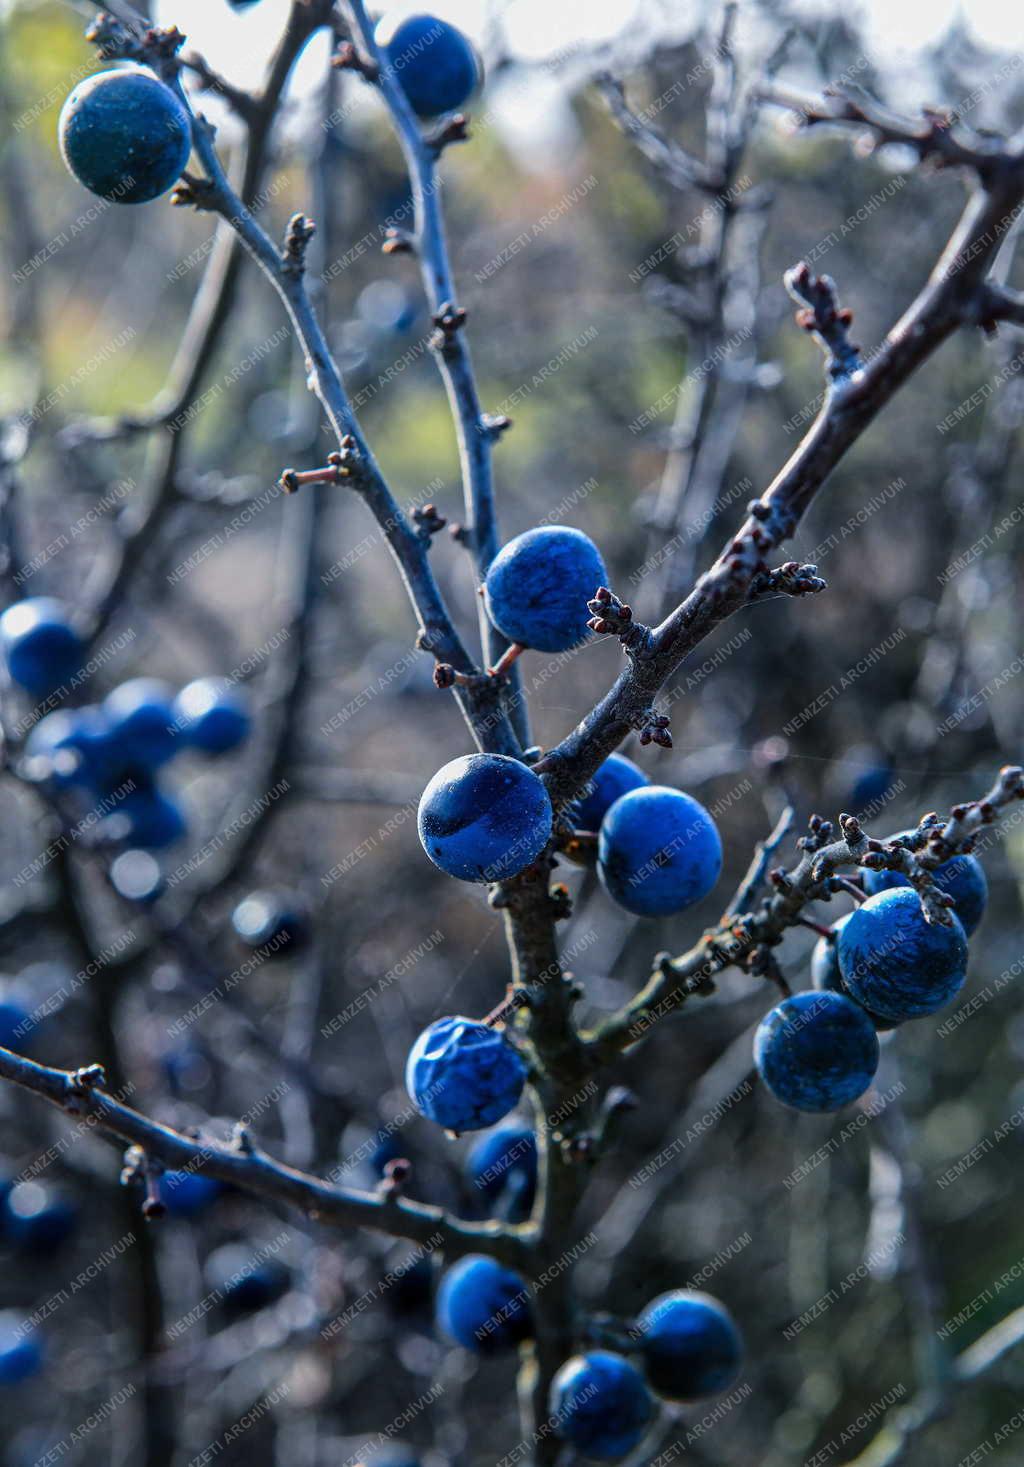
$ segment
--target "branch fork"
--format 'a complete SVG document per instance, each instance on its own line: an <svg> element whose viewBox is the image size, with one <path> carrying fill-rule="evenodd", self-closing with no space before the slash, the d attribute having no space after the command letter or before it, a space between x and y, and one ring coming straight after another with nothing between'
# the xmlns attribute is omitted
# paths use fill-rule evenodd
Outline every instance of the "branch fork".
<svg viewBox="0 0 1024 1467"><path fill-rule="evenodd" d="M380 80L380 68L375 61L362 55L356 46L350 41L342 41L330 63L335 69L352 71L362 76L370 83L377 84Z"/></svg>
<svg viewBox="0 0 1024 1467"><path fill-rule="evenodd" d="M424 144L435 156L440 156L446 147L452 144L470 141L469 118L458 111L449 117L439 127L425 137Z"/></svg>

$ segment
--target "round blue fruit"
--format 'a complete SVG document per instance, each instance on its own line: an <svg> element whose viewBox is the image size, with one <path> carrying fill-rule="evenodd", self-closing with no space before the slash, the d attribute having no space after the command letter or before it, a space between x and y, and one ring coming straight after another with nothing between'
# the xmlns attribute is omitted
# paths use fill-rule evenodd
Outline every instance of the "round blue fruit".
<svg viewBox="0 0 1024 1467"><path fill-rule="evenodd" d="M26 742L26 754L46 767L43 773L59 787L82 786L95 789L107 784L114 771L115 751L111 748L109 722L99 709L88 706L74 709L62 709L48 715L34 726Z"/></svg>
<svg viewBox="0 0 1024 1467"><path fill-rule="evenodd" d="M871 896L848 917L837 945L842 979L850 995L866 1008L894 1023L934 1013L956 996L965 981L968 948L964 928L955 914L948 925L926 922L917 891L906 887L896 887Z"/></svg>
<svg viewBox="0 0 1024 1467"><path fill-rule="evenodd" d="M389 1130L378 1132L367 1159L370 1167L380 1178L384 1176L388 1165L393 1161L407 1156L408 1149L404 1144L397 1133Z"/></svg>
<svg viewBox="0 0 1024 1467"><path fill-rule="evenodd" d="M266 949L263 957L277 959L290 958L306 946L310 937L310 923L305 905L297 895L268 891L253 891L234 908L232 923L240 939L253 949Z"/></svg>
<svg viewBox="0 0 1024 1467"><path fill-rule="evenodd" d="M498 754L475 754L454 759L439 770L422 793L418 809L418 830L421 843L431 861L450 876L470 882L491 882L514 876L534 862L546 845L551 835L552 811L547 791L538 776L518 760Z"/></svg>
<svg viewBox="0 0 1024 1467"><path fill-rule="evenodd" d="M576 828L584 831L597 832L608 809L623 795L635 789L649 785L648 776L634 763L623 755L611 754L593 776L591 792L576 802L574 821Z"/></svg>
<svg viewBox="0 0 1024 1467"><path fill-rule="evenodd" d="M851 914L847 914L832 924L832 938L820 937L813 950L811 960L811 976L813 985L816 989L845 992L840 973L838 957L838 937Z"/></svg>
<svg viewBox="0 0 1024 1467"><path fill-rule="evenodd" d="M112 886L124 900L145 904L149 904L157 900L165 891L165 881L159 864L154 857L144 850L133 849L122 852L111 864L109 876Z"/></svg>
<svg viewBox="0 0 1024 1467"><path fill-rule="evenodd" d="M854 780L850 788L848 797L849 807L854 813L859 813L869 806L883 799L893 783L893 770L887 765L879 763L865 766Z"/></svg>
<svg viewBox="0 0 1024 1467"><path fill-rule="evenodd" d="M643 1334L641 1350L648 1381L657 1393L668 1400L680 1402L697 1400L727 1390L738 1377L743 1357L743 1343L737 1327L727 1310L710 1295L687 1289L679 1289L659 1296L646 1306L636 1323Z"/></svg>
<svg viewBox="0 0 1024 1467"><path fill-rule="evenodd" d="M116 802L113 812L102 823L108 837L121 843L144 850L163 850L183 838L187 832L187 826L183 812L176 801L156 788L144 785L125 792Z"/></svg>
<svg viewBox="0 0 1024 1467"><path fill-rule="evenodd" d="M534 1132L528 1127L514 1123L508 1123L479 1138L469 1152L466 1162L466 1176L483 1197L491 1204L503 1199L511 1203L517 1219L529 1215L534 1201L537 1176L537 1147Z"/></svg>
<svg viewBox="0 0 1024 1467"><path fill-rule="evenodd" d="M13 1186L5 1201L3 1211L3 1231L15 1246L27 1253L37 1256L46 1256L56 1252L71 1237L77 1226L77 1212L70 1203L40 1183L29 1181Z"/></svg>
<svg viewBox="0 0 1024 1467"><path fill-rule="evenodd" d="M23 1320L12 1311L0 1312L0 1384L11 1385L19 1384L37 1374L43 1365L43 1352L28 1320Z"/></svg>
<svg viewBox="0 0 1024 1467"><path fill-rule="evenodd" d="M570 1358L558 1371L552 1382L549 1403L550 1414L560 1435L587 1456L611 1461L632 1451L642 1438L653 1415L654 1404L640 1371L623 1356L605 1350L596 1350Z"/></svg>
<svg viewBox="0 0 1024 1467"><path fill-rule="evenodd" d="M424 1325L432 1317L434 1300L434 1269L430 1258L414 1252L397 1261L387 1269L387 1281L383 1286L389 1309L398 1317L415 1323L418 1328Z"/></svg>
<svg viewBox="0 0 1024 1467"><path fill-rule="evenodd" d="M879 1063L879 1046L875 1027L868 1013L850 998L833 991L814 991L797 994L774 1007L761 1021L754 1039L754 1060L760 1076L775 1098L787 1106L810 1112L834 1112L857 1098L869 1088Z"/></svg>
<svg viewBox="0 0 1024 1467"><path fill-rule="evenodd" d="M502 1032L463 1016L441 1018L421 1033L409 1053L405 1074L406 1088L418 1112L453 1132L481 1130L495 1124L511 1111L519 1100L526 1078L526 1067L520 1055Z"/></svg>
<svg viewBox="0 0 1024 1467"><path fill-rule="evenodd" d="M188 161L191 149L191 125L187 110L167 85L142 70L116 69L93 74L73 89L65 102L59 121L59 138L63 158L70 171L89 191L111 201L128 204L144 203L166 193L179 178Z"/></svg>
<svg viewBox="0 0 1024 1467"><path fill-rule="evenodd" d="M987 880L982 864L972 855L955 856L933 870L934 885L953 899L954 910L968 937L975 931L985 912L988 896ZM900 871L875 871L864 867L862 874L864 888L870 896L889 889L910 886L909 878Z"/></svg>
<svg viewBox="0 0 1024 1467"><path fill-rule="evenodd" d="M574 528L545 526L529 530L506 544L491 563L483 586L489 619L510 642L550 653L564 652L580 644L589 634L589 602L608 578L601 555L589 537Z"/></svg>
<svg viewBox="0 0 1024 1467"><path fill-rule="evenodd" d="M113 690L104 701L103 712L108 721L110 742L123 765L150 770L156 769L173 757L179 746L170 688L158 679L144 677L127 681Z"/></svg>
<svg viewBox="0 0 1024 1467"><path fill-rule="evenodd" d="M190 683L181 690L174 701L173 709L175 725L188 745L206 754L219 755L234 750L247 740L251 732L252 722L248 698L241 689L223 680L215 678L201 678Z"/></svg>
<svg viewBox="0 0 1024 1467"><path fill-rule="evenodd" d="M204 1213L217 1199L223 1191L223 1185L218 1179L196 1171L168 1170L160 1176L158 1184L159 1197L169 1216L185 1219L192 1219Z"/></svg>
<svg viewBox="0 0 1024 1467"><path fill-rule="evenodd" d="M479 1353L492 1353L515 1345L531 1335L532 1325L528 1291L520 1277L487 1256L471 1254L459 1260L446 1271L439 1286L436 1303L436 1321L440 1330L457 1344Z"/></svg>
<svg viewBox="0 0 1024 1467"><path fill-rule="evenodd" d="M217 1295L226 1314L236 1317L254 1313L275 1303L287 1292L291 1279L290 1271L280 1260L273 1258L262 1259L255 1257L247 1246L237 1243L228 1243L215 1250L206 1261L204 1274L208 1287Z"/></svg>
<svg viewBox="0 0 1024 1467"><path fill-rule="evenodd" d="M62 602L47 596L16 601L0 615L0 641L11 679L37 697L47 696L72 680L80 670L85 646L71 623L67 609Z"/></svg>
<svg viewBox="0 0 1024 1467"><path fill-rule="evenodd" d="M31 1028L29 1012L23 1005L12 997L0 998L0 1047L19 1053L26 1053L29 1044Z"/></svg>
<svg viewBox="0 0 1024 1467"><path fill-rule="evenodd" d="M386 62L393 70L414 112L421 118L429 118L461 108L477 88L481 80L482 70L476 51L466 36L454 26L431 15L419 14L398 21L386 16L379 24L375 38L383 48Z"/></svg>
<svg viewBox="0 0 1024 1467"><path fill-rule="evenodd" d="M598 846L598 873L608 894L628 911L641 916L659 916L681 911L707 895L717 882L722 866L722 847L717 828L707 809L687 794L662 786L645 786L623 795L608 811L601 824Z"/></svg>
<svg viewBox="0 0 1024 1467"><path fill-rule="evenodd" d="M842 978L838 955L838 937L851 914L847 914L833 924L834 939L820 938L813 951L811 961L811 978L814 989L833 991L851 997ZM894 1022L865 1009L878 1032L885 1032L894 1028Z"/></svg>

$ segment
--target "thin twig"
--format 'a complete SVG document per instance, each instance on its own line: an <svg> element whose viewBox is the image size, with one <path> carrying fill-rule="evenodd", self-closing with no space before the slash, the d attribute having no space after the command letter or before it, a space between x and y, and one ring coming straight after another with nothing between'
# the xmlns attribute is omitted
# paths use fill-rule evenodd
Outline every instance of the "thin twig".
<svg viewBox="0 0 1024 1467"><path fill-rule="evenodd" d="M414 208L414 232L409 242L418 259L429 307L437 327L433 353L449 397L458 440L467 521L464 535L473 555L478 580L482 581L500 546L493 479L492 448L503 427L487 418L482 409L465 330L465 313L459 311L445 233L438 165L440 150L425 138L394 69L380 51L363 0L345 0L356 37L376 71L375 78L389 111L409 172ZM505 673L506 706L522 747L530 744L528 711L515 667ZM488 667L497 665L509 643L491 622L481 601L479 611L482 643Z"/></svg>
<svg viewBox="0 0 1024 1467"><path fill-rule="evenodd" d="M692 995L709 991L716 975L734 965L756 969L760 955L767 955L786 929L794 924L809 902L829 898L834 873L843 867L862 865L867 858L875 868L901 870L920 893L929 920L948 921L944 897L930 878L937 865L970 846L974 838L1014 801L1024 799L1024 769L1007 765L990 791L982 799L955 807L948 820L921 828L921 839L929 838L928 849L913 853L904 847L869 839L854 817L842 816L843 838L833 841L831 824L814 819L811 836L802 838L803 854L794 869L772 873L774 892L755 912L730 911L688 952L675 959L660 954L650 981L636 996L582 1037L596 1065L645 1038L660 1017L677 1011Z"/></svg>
<svg viewBox="0 0 1024 1467"><path fill-rule="evenodd" d="M473 1251L486 1252L514 1267L529 1267L529 1225L513 1226L491 1221L476 1222L459 1219L438 1207L391 1195L386 1197L339 1187L278 1162L248 1141L240 1148L212 1140L196 1140L147 1117L116 1099L103 1088L103 1076L95 1068L69 1071L43 1066L0 1047L0 1076L46 1099L68 1113L92 1121L101 1133L141 1147L147 1155L171 1169L203 1172L268 1199L285 1203L333 1226L366 1227L423 1243L440 1233L444 1251L454 1257Z"/></svg>

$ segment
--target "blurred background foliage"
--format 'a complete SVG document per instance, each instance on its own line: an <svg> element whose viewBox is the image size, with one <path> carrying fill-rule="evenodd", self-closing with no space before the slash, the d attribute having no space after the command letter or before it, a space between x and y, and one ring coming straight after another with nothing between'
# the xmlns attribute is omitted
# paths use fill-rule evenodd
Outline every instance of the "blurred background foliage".
<svg viewBox="0 0 1024 1467"><path fill-rule="evenodd" d="M333 488L320 495L302 682L290 692L289 786L236 871L193 907L186 898L232 813L260 798L265 739L225 765L184 770L190 834L164 924L112 902L100 854L79 843L69 856L94 949L136 934L99 981L83 981L37 1029L33 1055L69 1067L92 1060L104 1028L138 1107L178 1125L249 1114L282 1078L289 1097L256 1112L262 1143L314 1169L373 1184L367 1139L405 1112L403 1057L420 1027L441 1012L485 1013L503 997L507 956L484 891L444 880L423 858L409 804L439 764L469 748L454 702L434 689L395 570L363 509ZM686 1450L695 1462L768 1466L853 1458L875 1427L836 1438L888 1391L913 1392L934 1325L991 1292L950 1342L961 1347L1024 1299L1017 1130L948 1189L935 1178L1020 1107L1024 1014L1019 995L1024 826L1011 820L985 843L991 907L973 947L969 996L1003 985L952 1033L926 1019L889 1042L875 1091L899 1096L869 1125L789 1115L748 1085L750 1031L771 999L734 974L617 1067L640 1101L594 1175L580 1227L596 1236L579 1266L580 1291L594 1308L626 1312L700 1274L738 1317L747 1339L749 1395ZM1020 347L1012 329L992 342L960 335L903 391L840 466L801 527L792 554L819 562L830 588L811 603L781 599L724 625L675 680L672 751L626 749L656 780L686 789L719 813L727 870L701 909L655 924L625 919L575 867L560 870L577 899L564 941L590 1012L613 1006L643 982L655 951L684 949L714 916L787 799L800 818L869 806L872 831L885 835L987 789L996 767L1021 755ZM33 1254L0 1240L0 1306L31 1314L65 1291L38 1326L49 1364L0 1404L4 1467L42 1460L124 1382L150 1383L75 1446L80 1463L137 1459L162 1399L175 1462L189 1463L268 1391L286 1390L220 1458L308 1464L347 1461L435 1381L445 1390L400 1436L427 1464L496 1462L519 1441L510 1361L470 1361L434 1336L426 1264L380 1288L406 1247L332 1232L231 1194L195 1219L168 1218L77 1289L71 1283L120 1237L143 1235L137 1195L119 1192L117 1153L19 1093L0 1091L3 1170L52 1189L78 1216L65 1242ZM484 405L515 419L495 456L505 536L553 515L597 540L617 589L650 617L659 606L658 574L629 579L673 529L650 526L677 397L698 391L701 360L662 286L686 283L702 196L670 189L618 130L592 80L600 70L622 74L632 106L700 154L717 10L696 6L685 27L643 4L637 30L548 63L516 61L482 22L492 73L469 144L449 150L442 165L449 232ZM0 31L1 403L7 429L35 408L29 452L10 469L23 563L76 530L18 589L90 605L167 430L68 445L69 424L141 411L163 388L209 251L211 220L163 201L137 210L100 205L64 172L54 137L65 91L96 63L81 36L88 5L9 4ZM172 497L99 643L133 634L83 689L88 700L141 671L181 682L253 659L252 694L271 719L276 665L298 655L298 635L258 655L286 627L300 507L273 489L281 468L321 463L328 447L275 299L246 264L237 306L182 435ZM820 355L793 323L781 274L802 256L834 276L868 353L921 286L960 208L962 184L890 150L860 157L844 136L799 132L780 108L763 108L742 172L771 195L745 347L722 360L758 363L708 524L683 515L674 531L702 568L796 444L822 386ZM321 311L366 429L400 500L461 516L455 436L426 343L430 330L413 260L380 254L383 225L408 211L406 178L380 108L322 63L290 98L275 132L266 219L275 237L296 208L318 217ZM4 777L0 955L11 988L39 1005L84 964L63 858L17 881L53 832L36 795L17 780L17 739ZM816 90L851 71L868 88L893 84L886 56L845 7L743 6L737 52L748 80L792 26L780 80ZM973 96L971 123L1013 132L1023 121L1020 71L960 25L914 60L915 85L946 106ZM316 942L304 957L260 966L192 1024L181 1017L244 959L228 923L232 904L253 885L298 889L314 907ZM530 653L522 663L536 742L547 746L572 728L615 674L619 651L602 643L556 661ZM284 1297L239 1321L214 1308L177 1337L166 1330L207 1295L207 1259L230 1241L270 1249L291 1271ZM1020 1402L1021 1356L958 1399L954 1416L911 1447L906 1462L958 1461L988 1438ZM457 1144L416 1118L400 1128L414 1196L471 1209ZM468 555L443 534L433 564L464 632L474 634L477 592ZM320 1028L405 959L410 968L326 1038ZM793 933L780 953L785 972L803 988L813 934ZM821 1316L787 1337L784 1328L871 1261ZM328 1340L320 1331L370 1290L374 1299ZM794 1186L783 1180L831 1139L827 1157ZM218 108L224 150L238 154L239 127ZM945 430L942 421L981 387L985 400ZM640 1186L629 1180L668 1147L672 1158ZM1013 1438L985 1460L1018 1462Z"/></svg>

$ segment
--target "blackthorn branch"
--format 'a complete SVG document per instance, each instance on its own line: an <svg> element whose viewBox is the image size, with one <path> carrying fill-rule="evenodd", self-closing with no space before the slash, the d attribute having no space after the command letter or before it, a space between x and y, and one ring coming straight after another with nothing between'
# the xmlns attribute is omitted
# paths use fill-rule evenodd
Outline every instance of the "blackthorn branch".
<svg viewBox="0 0 1024 1467"><path fill-rule="evenodd" d="M76 453L92 442L170 427L193 402L225 326L244 249L280 299L336 446L324 465L283 469L295 563L285 588L285 625L295 633L296 655L270 689L282 705L300 701L310 675L309 612L326 487L344 485L370 510L391 551L419 625L415 645L435 658L434 684L453 692L478 752L453 759L435 774L419 802L419 834L426 853L448 875L489 888L490 905L502 913L512 959L508 997L482 1021L460 1015L438 1019L413 1044L405 1077L415 1109L451 1132L501 1120L526 1088L536 1116L536 1195L519 1216L476 1222L407 1196L417 1174L393 1156L375 1193L340 1187L266 1155L247 1125L227 1143L165 1126L114 1097L122 1065L112 1019L113 981L105 976L96 1010L97 1065L61 1071L0 1048L0 1075L129 1146L124 1180L142 1182L144 1215L155 1220L164 1208L160 1179L167 1168L221 1179L341 1228L366 1228L429 1245L438 1238L449 1263L437 1306L448 1332L468 1349L490 1340L520 1344L524 1437L545 1467L561 1447L541 1426L554 1411L562 1436L586 1452L621 1457L638 1443L656 1409L649 1386L667 1401L704 1397L733 1382L741 1359L740 1338L724 1308L697 1302L691 1290L660 1296L637 1321L644 1371L614 1351L573 1355L581 1339L622 1340L588 1325L562 1260L580 1241L578 1215L592 1168L612 1142L630 1094L613 1085L602 1095L596 1078L731 967L777 986L783 998L763 1020L755 1046L757 1069L775 1095L802 1110L837 1110L870 1086L879 1058L877 1030L937 1008L963 981L967 898L948 874L953 860L969 861L978 836L1024 793L1024 772L1008 765L985 796L882 840L842 813L834 823L814 816L791 869L771 865L795 818L787 808L719 919L687 953L656 958L645 988L590 1029L575 1020L583 987L565 970L555 926L571 914L566 887L551 884L561 857L595 866L613 900L638 916L673 915L715 886L723 848L711 813L679 791L649 781L613 751L632 730L642 745L673 747L667 714L656 709L665 684L695 648L737 611L779 596L803 597L826 590L815 563L771 565L833 470L909 378L959 328L1024 321L1020 296L990 276L1001 237L1024 199L1024 152L937 113L906 121L851 87L800 109L805 123L853 127L874 143L909 143L921 158L969 177L967 206L924 288L869 360L849 339L850 316L830 279L801 262L784 283L801 307L797 323L818 340L827 357L822 409L791 458L749 508L742 526L659 625L646 626L608 585L598 549L579 530L540 526L500 546L491 453L511 419L483 412L467 342L468 314L452 278L437 171L447 145L473 138L463 105L472 92L477 62L465 37L437 21L447 39L448 89L432 67L403 76L361 0L346 0L348 38L336 53L337 69L380 91L410 175L415 215L412 230L389 230L384 253L415 255L434 332L429 339L447 393L461 458L466 524L451 529L469 550L480 588L478 658L464 642L436 580L429 552L446 519L430 504L402 511L359 422L307 279L318 223L304 212L293 213L280 246L257 216L269 138L290 69L306 40L319 28L344 34L333 4L297 0L263 91L243 93L194 56L181 57L180 32L150 27L123 6L99 18L91 36L104 58L148 66L161 80L120 72L90 80L68 110L63 140L69 163L89 183L71 124L95 86L145 89L172 120L189 130L202 173L183 173L189 131L178 139L180 155L139 185L221 221L218 243L172 373L172 385L143 415L78 432ZM732 49L735 6L728 4L717 46L707 162L644 121L626 105L623 87L607 77L601 85L615 118L672 187L698 191L715 207L701 278L665 298L708 342L720 344L728 314L725 278L736 216L763 210L762 194L738 198L739 169L757 110L741 93ZM551 750L531 750L519 655L528 648L561 655L581 645L588 631L620 641L626 662L611 688L576 728ZM92 642L120 604L139 557L156 542L176 497L181 434L157 438L141 504L112 578L90 612ZM55 614L25 604L1 627L8 673L29 692L83 644L77 631ZM172 750L152 752L167 730L160 693L122 684L104 711L134 763L156 767ZM211 124L195 114L182 84L183 67L239 115L248 136L244 175L238 188L227 177ZM677 460L662 485L664 527L677 523L696 464L710 438L715 393L702 387ZM822 934L834 980L793 996L777 952L784 934L802 924ZM159 944L203 971L202 945L185 929L199 898L169 920L157 913L144 952ZM74 862L60 852L59 876L69 929L90 960L95 947ZM954 1379L975 1374L1022 1336L1013 1316L970 1364L970 1351L954 1367ZM290 717L280 716L266 768L273 779L290 772L298 746ZM882 919L930 965L926 983L875 941ZM836 928L824 929L805 909L840 892L864 901ZM300 1050L283 1046L276 1059L320 1101ZM276 913L259 940L289 931L297 948L302 910ZM932 1405L892 1425L894 1462ZM204 885L203 898L221 890L258 835ZM684 1359L687 1332L697 1331L700 1368ZM349 798L352 786L340 778L327 797ZM827 1074L815 1071L816 1051L829 1048ZM723 470L725 431L711 456ZM755 379L752 354L744 364L744 388ZM200 748L202 716L187 729Z"/></svg>

